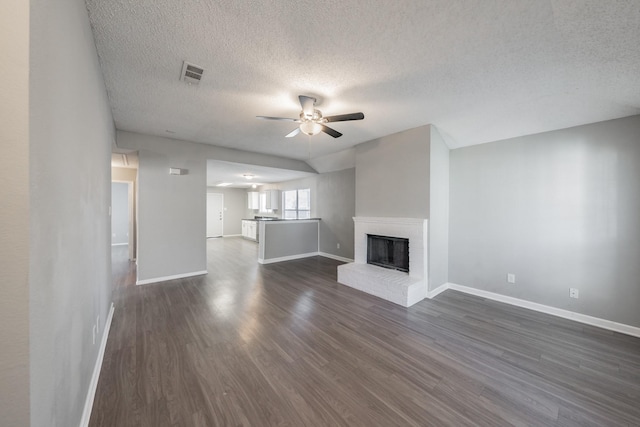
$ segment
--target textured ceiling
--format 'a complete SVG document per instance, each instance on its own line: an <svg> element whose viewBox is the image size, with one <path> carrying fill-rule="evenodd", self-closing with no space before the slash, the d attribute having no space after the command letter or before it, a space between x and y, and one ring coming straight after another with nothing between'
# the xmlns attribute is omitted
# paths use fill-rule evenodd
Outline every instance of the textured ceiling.
<svg viewBox="0 0 640 427"><path fill-rule="evenodd" d="M426 124L436 125L452 148L632 115L640 113L640 4L638 0L531 1L402 0L250 1L228 0L87 0L94 35L117 128L299 159L309 159L335 152L374 138ZM366 113L363 121L331 124L345 136L335 140L327 135L283 137L296 127L294 123L257 120L256 115L296 117L300 109L297 99L298 94L317 95L324 116L359 111ZM179 80L183 59L205 68L201 84L192 87Z"/></svg>

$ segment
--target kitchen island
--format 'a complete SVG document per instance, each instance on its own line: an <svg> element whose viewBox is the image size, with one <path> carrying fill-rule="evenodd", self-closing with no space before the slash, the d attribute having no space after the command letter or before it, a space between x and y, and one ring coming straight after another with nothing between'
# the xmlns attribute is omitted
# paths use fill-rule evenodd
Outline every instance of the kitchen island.
<svg viewBox="0 0 640 427"><path fill-rule="evenodd" d="M320 218L311 218L309 219L257 219L259 240L258 263L265 264L284 261L319 255L319 226Z"/></svg>

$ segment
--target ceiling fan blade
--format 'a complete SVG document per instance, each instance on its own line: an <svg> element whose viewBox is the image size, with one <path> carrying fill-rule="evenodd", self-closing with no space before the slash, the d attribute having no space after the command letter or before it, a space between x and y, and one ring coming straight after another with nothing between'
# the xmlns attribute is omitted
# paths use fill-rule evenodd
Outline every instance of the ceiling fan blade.
<svg viewBox="0 0 640 427"><path fill-rule="evenodd" d="M278 117L260 116L256 116L256 118L261 119L268 120L272 120L287 121L300 122L300 119L286 118Z"/></svg>
<svg viewBox="0 0 640 427"><path fill-rule="evenodd" d="M299 99L304 115L308 117L312 117L314 112L314 105L316 101L316 99L311 97L300 95L299 94Z"/></svg>
<svg viewBox="0 0 640 427"><path fill-rule="evenodd" d="M336 122L345 121L360 120L364 119L364 114L361 112L357 112L359 113L354 113L338 115L324 117L324 121L327 122Z"/></svg>
<svg viewBox="0 0 640 427"><path fill-rule="evenodd" d="M300 128L299 127L297 128L285 136L286 138L290 138L296 136L300 132Z"/></svg>
<svg viewBox="0 0 640 427"><path fill-rule="evenodd" d="M322 126L322 132L324 132L329 135L335 138L342 136L342 133L339 132L335 130L324 125L320 125Z"/></svg>

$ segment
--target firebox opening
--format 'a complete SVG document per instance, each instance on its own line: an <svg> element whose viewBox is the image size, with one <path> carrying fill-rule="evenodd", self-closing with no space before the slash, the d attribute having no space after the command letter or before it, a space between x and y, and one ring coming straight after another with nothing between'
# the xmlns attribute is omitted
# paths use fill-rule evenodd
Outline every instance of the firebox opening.
<svg viewBox="0 0 640 427"><path fill-rule="evenodd" d="M409 272L409 240L404 238L382 236L367 234L367 263L370 264L405 272Z"/></svg>

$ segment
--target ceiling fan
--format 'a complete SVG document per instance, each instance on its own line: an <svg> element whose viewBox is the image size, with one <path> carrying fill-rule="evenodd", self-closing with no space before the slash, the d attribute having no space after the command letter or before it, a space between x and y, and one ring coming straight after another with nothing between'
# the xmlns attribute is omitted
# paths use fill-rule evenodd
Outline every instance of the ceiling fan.
<svg viewBox="0 0 640 427"><path fill-rule="evenodd" d="M271 120L292 121L300 124L298 128L286 135L286 137L293 137L301 132L310 136L317 134L321 131L335 138L342 136L343 134L325 125L325 123L345 121L358 120L364 119L364 115L362 112L322 117L321 111L315 108L316 98L300 95L299 99L302 109L298 119L262 116L256 116L260 119Z"/></svg>

